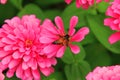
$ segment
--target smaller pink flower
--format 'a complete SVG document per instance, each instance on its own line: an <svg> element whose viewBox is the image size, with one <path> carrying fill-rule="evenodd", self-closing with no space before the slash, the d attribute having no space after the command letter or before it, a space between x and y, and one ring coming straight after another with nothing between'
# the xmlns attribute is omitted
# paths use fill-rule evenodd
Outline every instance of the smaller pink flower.
<svg viewBox="0 0 120 80"><path fill-rule="evenodd" d="M76 0L76 7L78 8L83 7L81 8L87 9L88 7L93 5L94 4L94 0ZM69 4L73 1L71 0L65 0L66 3Z"/></svg>
<svg viewBox="0 0 120 80"><path fill-rule="evenodd" d="M86 77L86 80L120 80L120 65L118 65L114 66L102 67L97 67L92 71L94 72L90 72Z"/></svg>
<svg viewBox="0 0 120 80"><path fill-rule="evenodd" d="M2 4L4 4L8 1L6 0L0 0L1 5Z"/></svg>
<svg viewBox="0 0 120 80"><path fill-rule="evenodd" d="M46 44L46 46L43 50L46 54L47 52L48 57L56 56L57 57L62 57L66 48L69 47L70 47L71 51L75 54L79 53L80 51L79 46L71 44L73 43L71 42L79 42L83 40L85 36L89 33L89 29L86 27L84 27L78 30L79 31L75 33L75 27L78 21L78 17L74 16L71 18L70 23L70 27L68 33L65 33L64 28L63 22L61 18L58 15L55 19L56 26L50 21L52 20L47 19L43 22L42 27L40 41L41 43Z"/></svg>

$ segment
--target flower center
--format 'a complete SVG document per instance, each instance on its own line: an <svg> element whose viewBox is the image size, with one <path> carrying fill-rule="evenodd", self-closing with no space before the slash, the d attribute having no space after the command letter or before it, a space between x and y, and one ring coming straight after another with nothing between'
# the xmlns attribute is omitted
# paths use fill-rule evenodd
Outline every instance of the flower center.
<svg viewBox="0 0 120 80"><path fill-rule="evenodd" d="M53 44L60 45L68 46L70 43L70 37L67 33L65 36L59 36L61 37L57 40L53 42Z"/></svg>
<svg viewBox="0 0 120 80"><path fill-rule="evenodd" d="M26 40L25 42L25 46L28 48L32 46L32 41L30 40Z"/></svg>

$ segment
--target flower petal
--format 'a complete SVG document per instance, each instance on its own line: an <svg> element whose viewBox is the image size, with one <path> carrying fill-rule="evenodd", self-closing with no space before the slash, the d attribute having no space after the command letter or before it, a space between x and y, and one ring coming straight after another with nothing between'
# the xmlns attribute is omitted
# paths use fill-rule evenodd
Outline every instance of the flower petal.
<svg viewBox="0 0 120 80"><path fill-rule="evenodd" d="M68 34L71 36L74 34L75 30L74 29L78 22L78 17L77 16L73 16L70 21L70 26Z"/></svg>
<svg viewBox="0 0 120 80"><path fill-rule="evenodd" d="M26 62L22 62L22 69L24 70L28 69L27 63Z"/></svg>
<svg viewBox="0 0 120 80"><path fill-rule="evenodd" d="M14 60L14 59L10 61L9 66L8 64L9 69L11 69L18 65L19 65L20 61L21 60Z"/></svg>
<svg viewBox="0 0 120 80"><path fill-rule="evenodd" d="M66 0L64 1L68 4L70 4L72 0Z"/></svg>
<svg viewBox="0 0 120 80"><path fill-rule="evenodd" d="M29 67L28 69L23 72L26 74L24 75L28 77L32 76L31 69Z"/></svg>
<svg viewBox="0 0 120 80"><path fill-rule="evenodd" d="M40 74L38 70L36 69L37 70L32 70L32 74L35 79L36 80L42 80L40 78Z"/></svg>
<svg viewBox="0 0 120 80"><path fill-rule="evenodd" d="M53 45L51 44L47 46L42 50L46 53L48 53L55 52L61 47L57 45Z"/></svg>
<svg viewBox="0 0 120 80"><path fill-rule="evenodd" d="M52 67L47 67L49 68L45 67L47 68L42 68L40 69L42 73L46 76L48 76L52 73L54 72L54 68Z"/></svg>
<svg viewBox="0 0 120 80"><path fill-rule="evenodd" d="M11 58L11 54L10 56L4 57L1 62L3 63L1 64L5 64L4 65L9 63L12 57Z"/></svg>
<svg viewBox="0 0 120 80"><path fill-rule="evenodd" d="M70 45L70 47L71 51L75 54L77 54L81 51L80 50L79 46L75 45Z"/></svg>
<svg viewBox="0 0 120 80"><path fill-rule="evenodd" d="M58 28L62 34L65 34L63 22L61 18L62 17L57 16L56 18L55 16L55 22Z"/></svg>
<svg viewBox="0 0 120 80"><path fill-rule="evenodd" d="M40 37L40 39L39 39L41 43L51 43L55 41L54 39L46 37Z"/></svg>
<svg viewBox="0 0 120 80"><path fill-rule="evenodd" d="M5 78L4 74L3 74L1 70L0 75L0 80L4 80Z"/></svg>
<svg viewBox="0 0 120 80"><path fill-rule="evenodd" d="M17 68L16 71L16 75L19 79L20 78L23 76L23 71L21 63Z"/></svg>
<svg viewBox="0 0 120 80"><path fill-rule="evenodd" d="M117 32L113 34L109 37L109 41L111 45L112 44L120 40L120 32Z"/></svg>
<svg viewBox="0 0 120 80"><path fill-rule="evenodd" d="M83 40L85 36L89 33L89 29L86 27L81 28L74 36L73 34L73 37L71 39L71 41L74 41L79 42Z"/></svg>
<svg viewBox="0 0 120 80"><path fill-rule="evenodd" d="M42 28L40 29L44 29L44 28L51 32L55 34L58 34L58 32L56 28L52 22L51 20L47 19L45 20L44 20L43 24L41 26Z"/></svg>
<svg viewBox="0 0 120 80"><path fill-rule="evenodd" d="M66 48L67 47L63 46L57 51L56 57L60 57L58 58L62 57L65 51Z"/></svg>

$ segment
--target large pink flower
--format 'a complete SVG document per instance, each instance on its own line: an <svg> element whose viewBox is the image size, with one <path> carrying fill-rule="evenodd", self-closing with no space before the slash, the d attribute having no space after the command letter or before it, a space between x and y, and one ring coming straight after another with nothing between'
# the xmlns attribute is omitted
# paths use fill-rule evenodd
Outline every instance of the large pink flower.
<svg viewBox="0 0 120 80"><path fill-rule="evenodd" d="M41 80L40 77L40 72L41 72L46 76L50 75L54 70L52 66L52 65L56 65L56 59L54 57L48 58L48 57L45 53L41 51L43 49L44 45L39 42L40 33L41 29L40 24L40 20L35 17L35 15L25 15L20 19L19 17L15 17L10 20L5 20L6 24L4 24L0 30L0 64L0 68L2 71L8 68L9 70L7 72L7 77L12 77L16 72L16 76L21 79L24 80Z"/></svg>
<svg viewBox="0 0 120 80"><path fill-rule="evenodd" d="M4 4L8 1L6 0L0 0L1 5L2 4Z"/></svg>
<svg viewBox="0 0 120 80"><path fill-rule="evenodd" d="M82 7L82 8L87 9L88 7L93 5L94 4L94 0L76 0L76 6L77 8ZM71 0L65 0L66 3L69 4L73 1Z"/></svg>
<svg viewBox="0 0 120 80"><path fill-rule="evenodd" d="M40 42L46 44L46 47L42 50L50 57L54 56L58 57L62 57L66 48L66 47L70 47L71 51L75 54L79 53L80 51L79 46L71 44L73 43L71 42L79 42L83 40L85 36L89 33L89 29L86 27L84 27L78 30L79 31L75 33L75 27L78 21L78 17L74 16L71 18L70 23L70 27L68 33L65 33L64 28L63 22L61 18L58 15L55 19L56 26L48 19L47 19L43 22L42 27L43 30L41 32Z"/></svg>
<svg viewBox="0 0 120 80"><path fill-rule="evenodd" d="M114 0L108 8L106 12L106 15L109 16L110 16L110 18L106 18L104 21L104 25L108 26L113 30L117 31L117 32L110 36L109 41L111 44L112 44L118 41L119 39L120 41L120 34L119 36L120 32L119 33L120 29L120 7L119 9L120 5L120 0Z"/></svg>
<svg viewBox="0 0 120 80"><path fill-rule="evenodd" d="M120 80L120 66L118 65L114 66L102 67L97 67L92 71L94 72L90 72L86 77L86 80Z"/></svg>

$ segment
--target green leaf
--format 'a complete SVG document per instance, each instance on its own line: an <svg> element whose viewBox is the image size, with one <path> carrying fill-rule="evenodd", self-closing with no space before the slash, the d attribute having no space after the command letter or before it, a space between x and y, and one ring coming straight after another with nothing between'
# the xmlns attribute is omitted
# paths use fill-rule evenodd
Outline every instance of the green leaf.
<svg viewBox="0 0 120 80"><path fill-rule="evenodd" d="M103 21L104 16L103 18L104 15L100 16L102 15L92 16L94 15L88 15L87 18L89 25L92 31L100 43L104 45L106 48L115 53L119 53L120 55L120 43L119 42L115 44L111 45L108 41L109 36L113 33L113 31L109 29L109 28L103 25L104 24Z"/></svg>
<svg viewBox="0 0 120 80"><path fill-rule="evenodd" d="M74 63L74 59L73 54L69 48L66 48L65 52L62 58L61 58L63 62L68 63L66 64L70 64Z"/></svg>
<svg viewBox="0 0 120 80"><path fill-rule="evenodd" d="M54 20L55 17L59 15L60 15L61 11L59 10L46 10L44 13L46 17L47 18L48 18L52 20Z"/></svg>
<svg viewBox="0 0 120 80"><path fill-rule="evenodd" d="M42 79L43 80L66 80L62 72L55 72L49 76Z"/></svg>
<svg viewBox="0 0 120 80"><path fill-rule="evenodd" d="M85 80L85 78L86 74L90 71L90 67L88 63L84 61L81 62L77 64L66 65L65 68L64 68L67 79L68 80Z"/></svg>
<svg viewBox="0 0 120 80"><path fill-rule="evenodd" d="M5 19L9 19L15 16L16 14L17 9L10 3L6 3L5 5L1 5L0 3L0 25L3 24Z"/></svg>
<svg viewBox="0 0 120 80"><path fill-rule="evenodd" d="M45 17L42 11L37 5L33 4L29 4L27 5L22 9L18 15L18 16L22 17L21 16L28 14L34 14L38 17L36 18L39 18L43 20Z"/></svg>
<svg viewBox="0 0 120 80"><path fill-rule="evenodd" d="M109 5L109 3L102 1L104 2L100 2L97 6L97 10L102 13L105 13Z"/></svg>
<svg viewBox="0 0 120 80"><path fill-rule="evenodd" d="M97 66L106 66L111 65L111 58L107 50L105 50L107 49L103 47L105 46L103 46L99 43L95 43L90 45L89 45L85 47L86 53L87 54L86 57L87 62L89 62L89 64L90 64L92 69L93 69Z"/></svg>
<svg viewBox="0 0 120 80"><path fill-rule="evenodd" d="M24 0L10 0L10 1L14 6L20 10L22 9L22 1Z"/></svg>
<svg viewBox="0 0 120 80"><path fill-rule="evenodd" d="M63 0L49 0L51 1L43 0L35 0L35 2L40 4L41 5L45 5L43 6L48 5L55 4L65 1Z"/></svg>
<svg viewBox="0 0 120 80"><path fill-rule="evenodd" d="M86 55L84 48L80 45L82 44L78 43L77 44L80 48L80 53L76 54L72 53L73 52L69 49L71 48L67 48L65 52L63 57L61 58L62 60L63 61L68 64L76 63L81 62L85 57L85 53Z"/></svg>
<svg viewBox="0 0 120 80"><path fill-rule="evenodd" d="M77 44L80 48L80 52L78 54L74 54L73 53L74 57L76 63L79 62L80 62L85 58L86 54L85 50L84 49L80 43L76 43L76 46Z"/></svg>

